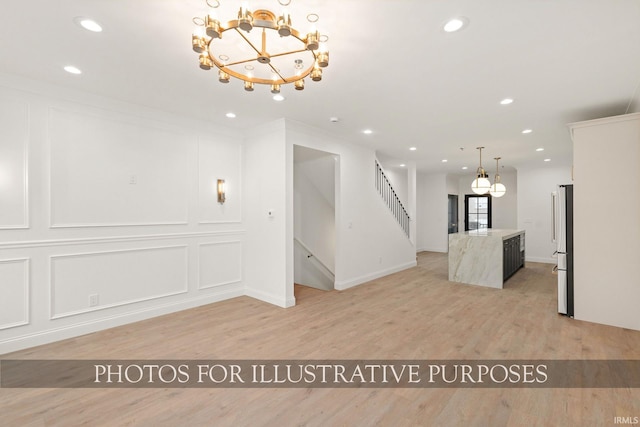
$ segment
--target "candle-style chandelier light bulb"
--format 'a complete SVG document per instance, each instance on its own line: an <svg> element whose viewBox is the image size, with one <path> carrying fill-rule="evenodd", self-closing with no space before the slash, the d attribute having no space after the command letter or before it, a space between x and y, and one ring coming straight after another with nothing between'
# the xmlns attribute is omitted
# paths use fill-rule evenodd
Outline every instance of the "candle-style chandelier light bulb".
<svg viewBox="0 0 640 427"><path fill-rule="evenodd" d="M291 35L291 18L289 14L285 12L283 12L283 14L279 17L278 22L277 30L279 35L282 37L286 37Z"/></svg>

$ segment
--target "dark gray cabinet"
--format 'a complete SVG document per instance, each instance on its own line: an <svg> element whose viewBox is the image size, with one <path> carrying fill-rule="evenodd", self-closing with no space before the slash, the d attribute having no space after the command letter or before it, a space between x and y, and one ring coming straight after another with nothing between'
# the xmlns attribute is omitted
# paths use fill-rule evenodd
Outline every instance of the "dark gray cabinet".
<svg viewBox="0 0 640 427"><path fill-rule="evenodd" d="M525 253L524 250L524 235L518 235L504 240L503 241L503 281L505 281L514 274L519 269L524 266Z"/></svg>

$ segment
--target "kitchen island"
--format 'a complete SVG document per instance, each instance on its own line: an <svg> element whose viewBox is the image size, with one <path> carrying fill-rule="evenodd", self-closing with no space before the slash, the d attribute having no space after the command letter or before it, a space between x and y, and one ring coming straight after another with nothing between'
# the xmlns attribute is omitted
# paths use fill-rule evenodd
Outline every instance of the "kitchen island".
<svg viewBox="0 0 640 427"><path fill-rule="evenodd" d="M499 288L503 288L503 283L520 268L524 266L525 252L525 231L508 229L483 229L449 234L448 270L449 274L449 281Z"/></svg>

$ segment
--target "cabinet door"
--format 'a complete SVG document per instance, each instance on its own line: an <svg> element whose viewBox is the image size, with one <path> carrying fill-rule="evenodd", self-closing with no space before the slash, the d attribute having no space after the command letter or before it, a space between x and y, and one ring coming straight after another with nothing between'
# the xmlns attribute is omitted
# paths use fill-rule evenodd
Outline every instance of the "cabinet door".
<svg viewBox="0 0 640 427"><path fill-rule="evenodd" d="M508 240L504 240L503 243L503 257L502 261L503 261L502 265L503 269L503 281L507 280L508 274L508 258L509 260Z"/></svg>

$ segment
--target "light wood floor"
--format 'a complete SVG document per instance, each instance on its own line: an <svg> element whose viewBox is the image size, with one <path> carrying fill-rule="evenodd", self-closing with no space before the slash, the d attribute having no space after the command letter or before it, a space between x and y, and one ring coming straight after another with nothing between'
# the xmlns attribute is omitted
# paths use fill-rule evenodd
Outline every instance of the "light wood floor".
<svg viewBox="0 0 640 427"><path fill-rule="evenodd" d="M507 282L503 291L447 282L447 254L420 253L417 267L344 291L326 292L304 287L296 287L297 306L285 310L247 297L243 297L2 356L8 359L416 359L640 359L640 332L576 321L556 314L555 277L550 274L550 265L529 263ZM67 426L90 425L196 426L201 425L257 426L264 425L354 426L389 425L567 426L614 425L614 416L640 416L640 389L464 389L450 389L6 389L0 390L0 426Z"/></svg>

